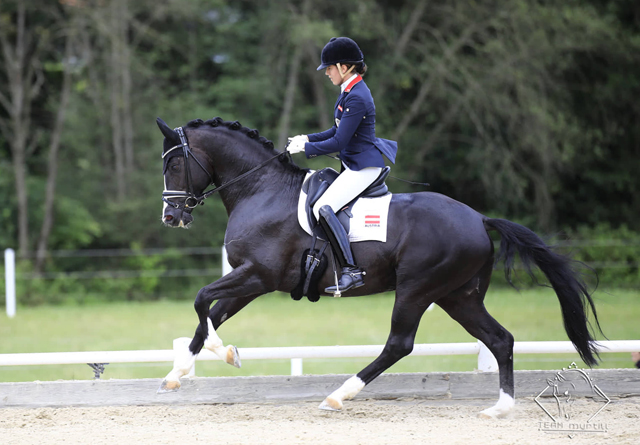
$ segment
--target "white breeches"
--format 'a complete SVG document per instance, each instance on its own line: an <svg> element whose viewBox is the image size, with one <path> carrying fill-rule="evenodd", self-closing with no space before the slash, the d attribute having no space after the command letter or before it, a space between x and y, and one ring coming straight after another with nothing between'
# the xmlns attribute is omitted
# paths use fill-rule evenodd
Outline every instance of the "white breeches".
<svg viewBox="0 0 640 445"><path fill-rule="evenodd" d="M383 169L379 167L367 167L359 171L351 170L345 166L345 170L341 173L314 205L313 210L316 219L319 219L319 211L322 206L329 205L336 214L340 209L351 201L377 179Z"/></svg>

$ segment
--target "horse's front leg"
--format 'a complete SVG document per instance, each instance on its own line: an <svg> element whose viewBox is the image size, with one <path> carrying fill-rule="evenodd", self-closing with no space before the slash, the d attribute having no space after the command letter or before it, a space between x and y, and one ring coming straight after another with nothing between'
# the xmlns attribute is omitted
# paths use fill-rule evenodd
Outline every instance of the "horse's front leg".
<svg viewBox="0 0 640 445"><path fill-rule="evenodd" d="M168 374L162 382L157 392L164 393L177 391L180 387L180 378L188 374L194 365L197 357L204 344L204 337L202 333L202 329L199 324L192 341L188 344L181 345L180 348L173 348L176 353L172 370ZM241 297L219 300L213 307L210 312L210 319L213 327L217 329L222 323L230 318L259 296L258 295L251 297ZM228 349L234 351L235 355L230 363L240 368L240 363L236 348L230 345Z"/></svg>
<svg viewBox="0 0 640 445"><path fill-rule="evenodd" d="M180 378L187 374L194 364L197 356L203 346L215 353L224 361L240 368L240 359L235 346L229 345L225 347L216 330L220 325L238 312L256 298L265 293L261 281L249 273L250 268L241 267L204 288L199 293L196 299L195 308L201 321L189 346L177 351L173 368L165 378L157 392L160 393L175 391L180 388ZM205 306L202 301L206 294L209 298L214 297ZM204 309L206 311L203 324L200 312ZM210 305L214 300L222 298L209 310Z"/></svg>
<svg viewBox="0 0 640 445"><path fill-rule="evenodd" d="M249 262L245 263L220 279L202 288L197 294L194 306L200 322L200 327L204 341L204 347L219 355L223 360L227 361L228 350L223 349L222 343L215 330L218 327L213 325L213 321L210 315L210 308L212 303L217 300L241 297L253 299L272 290L267 287L265 283L256 272L256 268ZM198 343L192 342L190 349L199 352Z"/></svg>

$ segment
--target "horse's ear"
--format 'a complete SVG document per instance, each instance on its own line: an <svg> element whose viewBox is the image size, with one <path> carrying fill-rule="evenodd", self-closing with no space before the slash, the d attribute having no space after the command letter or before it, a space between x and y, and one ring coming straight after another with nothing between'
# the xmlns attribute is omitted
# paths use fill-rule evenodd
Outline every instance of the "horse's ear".
<svg viewBox="0 0 640 445"><path fill-rule="evenodd" d="M162 119L158 117L156 120L158 126L160 130L165 137L166 138L170 140L179 140L179 138L178 134L165 123Z"/></svg>

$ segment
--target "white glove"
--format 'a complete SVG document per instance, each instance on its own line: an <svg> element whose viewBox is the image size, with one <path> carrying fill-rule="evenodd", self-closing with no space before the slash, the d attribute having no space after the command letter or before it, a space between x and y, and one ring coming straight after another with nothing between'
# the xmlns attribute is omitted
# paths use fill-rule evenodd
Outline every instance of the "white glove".
<svg viewBox="0 0 640 445"><path fill-rule="evenodd" d="M306 135L298 135L288 139L288 144L286 150L291 154L293 154L305 151L305 143L310 141Z"/></svg>

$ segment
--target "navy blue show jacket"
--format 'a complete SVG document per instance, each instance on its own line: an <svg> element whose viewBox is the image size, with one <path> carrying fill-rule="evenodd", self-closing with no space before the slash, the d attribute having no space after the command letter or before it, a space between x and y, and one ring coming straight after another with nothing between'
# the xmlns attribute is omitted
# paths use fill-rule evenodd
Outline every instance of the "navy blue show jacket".
<svg viewBox="0 0 640 445"><path fill-rule="evenodd" d="M331 129L322 132L307 135L310 141L305 144L305 154L309 159L322 154L339 153L338 157L344 162L349 169L357 171L367 167L386 167L382 155L384 155L394 164L397 151L397 142L375 137L375 105L370 91L359 74L345 89L336 102L334 111L335 123Z"/></svg>

